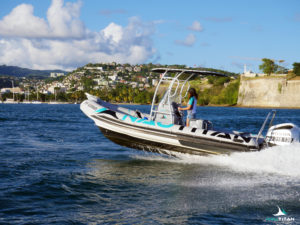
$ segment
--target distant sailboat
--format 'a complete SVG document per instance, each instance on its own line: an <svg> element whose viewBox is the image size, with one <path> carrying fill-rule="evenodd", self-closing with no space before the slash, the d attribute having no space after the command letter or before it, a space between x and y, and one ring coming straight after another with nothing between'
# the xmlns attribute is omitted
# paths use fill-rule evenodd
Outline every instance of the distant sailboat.
<svg viewBox="0 0 300 225"><path fill-rule="evenodd" d="M31 104L30 100L29 99L30 92L29 91L29 87L26 93L25 91L25 99L23 101L24 104ZM27 95L27 100L26 98Z"/></svg>
<svg viewBox="0 0 300 225"><path fill-rule="evenodd" d="M18 102L13 99L15 99L14 86L14 82L12 79L11 83L12 81L12 88L13 94L13 98L7 98L5 99L7 100L2 103L11 104L18 104Z"/></svg>
<svg viewBox="0 0 300 225"><path fill-rule="evenodd" d="M56 97L57 97L57 93L55 88L54 87L55 101L50 101L49 104L59 104L61 103L57 102Z"/></svg>
<svg viewBox="0 0 300 225"><path fill-rule="evenodd" d="M38 87L36 85L37 99L36 101L32 101L32 104L40 104L43 102L39 101L38 91Z"/></svg>

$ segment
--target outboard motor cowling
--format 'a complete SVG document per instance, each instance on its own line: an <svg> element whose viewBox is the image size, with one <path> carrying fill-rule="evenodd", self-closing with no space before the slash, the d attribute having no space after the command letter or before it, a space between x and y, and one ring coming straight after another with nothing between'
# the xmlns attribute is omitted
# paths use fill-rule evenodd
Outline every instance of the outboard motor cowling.
<svg viewBox="0 0 300 225"><path fill-rule="evenodd" d="M296 125L292 123L282 123L284 124L280 124L270 127L267 133L266 137L266 141L270 146L277 145L288 145L292 143L299 142L300 138L300 128Z"/></svg>

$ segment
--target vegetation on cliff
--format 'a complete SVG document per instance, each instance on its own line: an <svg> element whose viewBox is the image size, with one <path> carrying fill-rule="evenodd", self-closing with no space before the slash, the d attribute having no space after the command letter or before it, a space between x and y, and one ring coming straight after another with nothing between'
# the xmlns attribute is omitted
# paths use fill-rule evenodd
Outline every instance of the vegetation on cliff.
<svg viewBox="0 0 300 225"><path fill-rule="evenodd" d="M265 58L262 59L262 63L263 64L259 65L259 69L264 73L268 75L275 74L275 73L279 73L283 74L288 72L288 70L284 67L280 65L278 65L284 63L284 60L278 60L279 64L276 64L275 61L276 60Z"/></svg>
<svg viewBox="0 0 300 225"><path fill-rule="evenodd" d="M262 64L258 66L261 71L269 76L272 74L280 73L281 74L288 74L294 76L300 76L300 63L298 62L294 62L293 65L293 69L292 71L288 71L288 69L280 65L281 64L285 62L284 60L278 60L279 65L275 63L275 60L266 58L263 58L262 60Z"/></svg>
<svg viewBox="0 0 300 225"><path fill-rule="evenodd" d="M214 78L212 77L207 80L213 85L210 87L206 88L203 90L200 89L201 85L200 87L195 87L199 95L198 103L201 105L233 105L237 104L240 78L239 80L239 78L235 80L230 80L230 78Z"/></svg>
<svg viewBox="0 0 300 225"><path fill-rule="evenodd" d="M300 76L300 63L299 62L295 62L293 65L293 72L296 76Z"/></svg>

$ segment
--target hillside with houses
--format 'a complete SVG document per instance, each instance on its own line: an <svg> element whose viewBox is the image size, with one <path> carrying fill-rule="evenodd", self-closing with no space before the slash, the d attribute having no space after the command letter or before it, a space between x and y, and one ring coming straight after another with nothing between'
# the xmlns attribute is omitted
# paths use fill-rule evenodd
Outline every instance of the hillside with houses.
<svg viewBox="0 0 300 225"><path fill-rule="evenodd" d="M33 100L50 101L56 99L60 101L82 101L85 97L83 92L104 92L108 94L113 90L117 90L125 87L137 93L142 93L157 84L158 80L157 74L149 74L153 66L152 64L144 65L137 65L110 63L101 63L99 64L88 64L73 71L67 74L51 72L47 79L41 79L22 77L2 76L0 83L2 101L6 98L11 98L13 93L15 95L17 101L23 101L24 99Z"/></svg>
<svg viewBox="0 0 300 225"><path fill-rule="evenodd" d="M86 99L85 92L95 95L106 101L117 103L128 103L149 104L152 100L155 88L160 78L160 74L155 73L151 73L152 68L157 67L186 68L186 65L163 65L143 64L139 65L119 64L113 62L111 63L101 63L91 64L91 63L67 73L51 71L46 79L40 79L36 77L16 76L18 77L10 76L0 75L0 102L9 99L14 102L30 102L34 101L47 102L59 102L78 103ZM255 73L244 67L244 73L240 75L224 71L206 68L190 68L188 69L208 70L220 72L229 76L219 78L213 77L199 78L191 81L191 86L195 88L199 95L198 103L201 105L228 105L253 106L299 107L299 84L300 64L294 62L294 70L288 70L277 65L271 60L267 59L263 59L264 63L260 66L263 73Z"/></svg>
<svg viewBox="0 0 300 225"><path fill-rule="evenodd" d="M51 72L47 79L42 79L23 77L16 77L2 76L0 80L1 94L2 102L7 98L12 98L19 102L27 101L28 102L33 101L52 102L50 101L71 102L82 102L85 98L85 92L96 95L105 100L118 103L138 103L147 104L151 102L155 86L158 84L160 74L155 73L151 73L151 69L155 67L187 68L185 65L164 65L144 64L140 65L118 64L114 63L108 63L88 64L73 71L66 74L59 72ZM211 101L209 99L210 92L218 92L227 86L230 80L235 80L228 78L222 81L217 81L214 79L204 79L196 81L194 84L199 92L203 91L203 98L199 100L200 104L207 104ZM225 73L233 78L238 74L207 68L194 68L199 69L210 70ZM218 104L219 100L211 102ZM214 90L213 86L218 86ZM222 88L218 87L222 84Z"/></svg>

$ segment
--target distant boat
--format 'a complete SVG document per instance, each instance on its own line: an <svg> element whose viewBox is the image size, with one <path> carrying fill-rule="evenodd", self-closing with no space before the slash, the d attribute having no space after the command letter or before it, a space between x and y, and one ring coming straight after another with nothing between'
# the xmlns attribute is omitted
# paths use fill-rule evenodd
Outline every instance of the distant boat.
<svg viewBox="0 0 300 225"><path fill-rule="evenodd" d="M19 102L13 100L15 99L11 98L7 98L6 101L5 101L2 103L9 104L18 104Z"/></svg>
<svg viewBox="0 0 300 225"><path fill-rule="evenodd" d="M35 104L41 104L43 102L39 101L33 101L30 103Z"/></svg>
<svg viewBox="0 0 300 225"><path fill-rule="evenodd" d="M59 102L55 101L51 101L47 104L62 104Z"/></svg>
<svg viewBox="0 0 300 225"><path fill-rule="evenodd" d="M5 101L2 103L9 104L16 104L20 103L14 100L15 98L14 87L14 83L12 79L11 83L12 81L12 88L13 94L13 98L7 98L6 101Z"/></svg>
<svg viewBox="0 0 300 225"><path fill-rule="evenodd" d="M29 87L26 93L25 91L25 99L21 102L24 104L31 104L32 103L29 99L29 93L30 95L29 91ZM27 98L26 99L26 97L27 97Z"/></svg>

